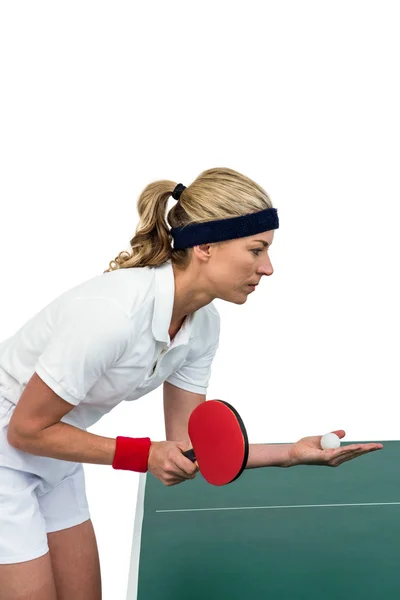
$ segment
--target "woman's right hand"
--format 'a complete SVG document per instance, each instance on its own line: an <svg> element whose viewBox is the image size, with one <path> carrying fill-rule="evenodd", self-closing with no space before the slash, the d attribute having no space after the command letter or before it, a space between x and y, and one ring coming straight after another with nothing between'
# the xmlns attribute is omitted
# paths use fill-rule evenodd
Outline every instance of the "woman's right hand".
<svg viewBox="0 0 400 600"><path fill-rule="evenodd" d="M194 479L198 471L198 466L182 454L191 447L185 443L166 441L162 442L152 442L150 448L148 463L148 471L162 482L165 486L172 486L182 482L188 479Z"/></svg>

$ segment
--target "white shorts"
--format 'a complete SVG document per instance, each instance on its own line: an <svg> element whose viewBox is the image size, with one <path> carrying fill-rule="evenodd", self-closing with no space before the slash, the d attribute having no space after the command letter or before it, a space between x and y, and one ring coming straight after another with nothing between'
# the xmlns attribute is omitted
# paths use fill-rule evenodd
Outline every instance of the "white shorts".
<svg viewBox="0 0 400 600"><path fill-rule="evenodd" d="M62 530L82 523L90 518L85 489L84 469L81 464L28 454L10 446L7 441L7 427L15 406L0 396L0 564L18 563L38 558L48 552L47 533Z"/></svg>

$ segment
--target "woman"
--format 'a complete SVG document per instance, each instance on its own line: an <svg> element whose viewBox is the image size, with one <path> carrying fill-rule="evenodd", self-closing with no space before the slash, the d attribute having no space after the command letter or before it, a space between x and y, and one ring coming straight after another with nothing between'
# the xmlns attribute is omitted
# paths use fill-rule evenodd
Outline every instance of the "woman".
<svg viewBox="0 0 400 600"><path fill-rule="evenodd" d="M187 431L188 418L194 407L205 400L211 365L219 342L219 315L211 302L216 298L243 305L263 277L274 273L268 253L278 224L278 215L264 189L246 177L230 169L212 169L204 172L188 187L168 181L158 181L145 188L138 201L139 225L131 243L131 252L121 252L106 272L64 293L26 323L16 334L0 345L0 600L28 599L33 600L98 600L101 596L100 574L96 542L86 501L82 463L96 463L139 472L148 471L168 486L196 477L196 466L181 453L190 447ZM135 400L154 389L163 383L166 441L120 437L111 439L89 433L85 430L123 400ZM333 466L379 448L381 444L360 444L323 452L319 446L320 436L285 445L250 445L248 467L278 466L285 467L301 464L323 464ZM167 204L171 195L177 202L165 218Z"/></svg>

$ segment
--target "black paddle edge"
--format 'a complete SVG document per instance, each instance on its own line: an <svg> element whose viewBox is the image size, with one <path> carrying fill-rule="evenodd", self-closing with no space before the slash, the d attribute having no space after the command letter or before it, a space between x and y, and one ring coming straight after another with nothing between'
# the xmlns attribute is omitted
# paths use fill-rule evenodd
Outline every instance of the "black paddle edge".
<svg viewBox="0 0 400 600"><path fill-rule="evenodd" d="M249 454L249 445L247 432L243 421L241 417L235 408L227 402L222 400L217 400L228 407L232 411L236 418L238 422L242 432L244 439L245 452L244 453L243 463L239 472L229 483L231 483L239 478L245 469L246 468Z"/></svg>

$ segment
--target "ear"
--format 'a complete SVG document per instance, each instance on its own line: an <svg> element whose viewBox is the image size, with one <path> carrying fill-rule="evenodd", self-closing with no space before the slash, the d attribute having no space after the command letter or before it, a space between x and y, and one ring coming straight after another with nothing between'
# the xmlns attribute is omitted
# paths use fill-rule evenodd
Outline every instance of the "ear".
<svg viewBox="0 0 400 600"><path fill-rule="evenodd" d="M201 261L208 261L211 257L213 250L213 245L211 244L200 244L202 245L194 246L193 248L193 252L196 257Z"/></svg>

